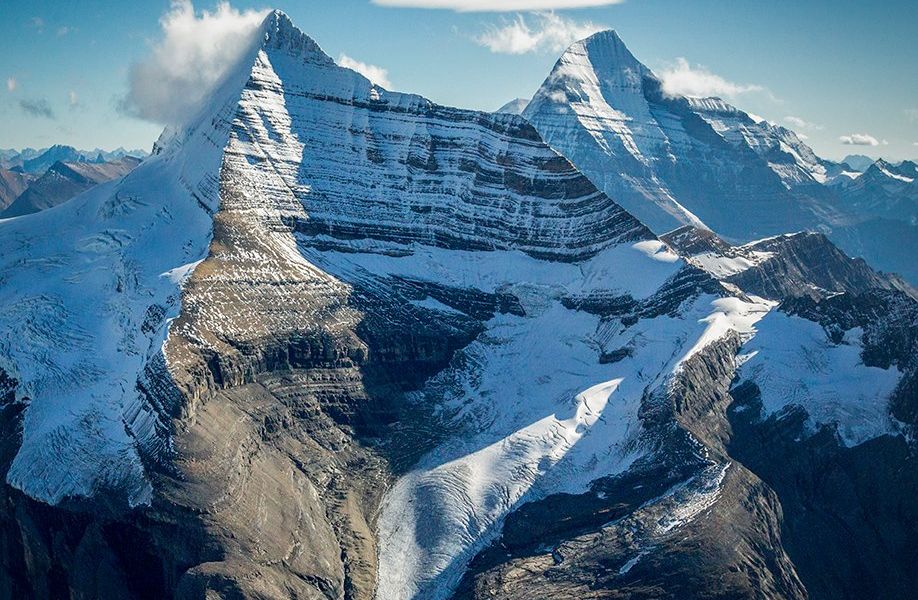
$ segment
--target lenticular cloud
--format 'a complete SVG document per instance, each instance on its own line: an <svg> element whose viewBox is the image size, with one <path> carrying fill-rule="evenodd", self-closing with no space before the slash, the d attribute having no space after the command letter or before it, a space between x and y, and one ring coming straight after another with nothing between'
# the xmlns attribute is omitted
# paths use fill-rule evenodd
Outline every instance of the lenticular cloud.
<svg viewBox="0 0 918 600"><path fill-rule="evenodd" d="M136 116L159 124L174 125L182 123L223 77L250 44L267 12L251 10L240 11L222 1L213 12L203 11L197 15L191 0L175 0L168 11L161 19L162 37L152 45L150 54L143 60L132 65L129 76L129 90L123 102L124 110Z"/></svg>

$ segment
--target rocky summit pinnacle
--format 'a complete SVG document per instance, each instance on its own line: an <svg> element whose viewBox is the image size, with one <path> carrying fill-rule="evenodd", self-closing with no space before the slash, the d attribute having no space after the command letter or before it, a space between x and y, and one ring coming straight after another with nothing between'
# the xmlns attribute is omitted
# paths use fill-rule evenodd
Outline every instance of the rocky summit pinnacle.
<svg viewBox="0 0 918 600"><path fill-rule="evenodd" d="M279 10L273 10L266 17L261 27L264 34L261 48L280 50L284 51L304 61L324 65L334 64L333 59L326 54L313 39L298 29L284 12Z"/></svg>

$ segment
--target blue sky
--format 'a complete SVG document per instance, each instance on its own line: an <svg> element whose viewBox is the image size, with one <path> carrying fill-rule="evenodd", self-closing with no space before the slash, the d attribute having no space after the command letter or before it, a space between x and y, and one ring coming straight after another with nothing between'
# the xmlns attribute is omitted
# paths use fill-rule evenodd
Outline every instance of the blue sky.
<svg viewBox="0 0 918 600"><path fill-rule="evenodd" d="M345 0L341 1L277 0L273 3L235 0L231 6L239 11L280 8L337 60L342 55L383 70L374 72L394 89L419 93L441 103L490 111L516 97L529 97L547 75L563 44L579 33L607 27L615 28L635 55L657 73L674 76L700 90L713 89L739 107L802 132L819 154L834 159L853 152L898 159L918 156L918 2L895 0L879 5L862 1L632 0L615 4L594 0L394 0ZM87 148L149 147L163 127L158 113L146 111L155 123L129 115L123 99L144 92L129 86L132 65L144 64L164 35L160 19L171 10L169 0L127 2L110 0L0 1L0 82L0 147L45 146L61 142ZM551 13L521 10L478 12L478 7L549 8ZM383 6L387 4L448 5L464 10ZM194 9L214 11L216 2L197 0ZM606 5L570 9L571 4Z"/></svg>

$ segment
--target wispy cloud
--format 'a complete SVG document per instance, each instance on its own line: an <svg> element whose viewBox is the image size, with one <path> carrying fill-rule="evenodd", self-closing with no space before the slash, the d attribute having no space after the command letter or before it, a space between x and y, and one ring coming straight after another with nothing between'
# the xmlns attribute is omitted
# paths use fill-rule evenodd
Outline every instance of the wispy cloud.
<svg viewBox="0 0 918 600"><path fill-rule="evenodd" d="M366 63L357 60L345 54L340 54L337 61L338 65L354 70L361 74L374 83L386 88L391 88L391 83L388 77L388 70L379 66Z"/></svg>
<svg viewBox="0 0 918 600"><path fill-rule="evenodd" d="M685 58L679 57L674 64L662 70L659 74L663 84L663 92L675 96L733 98L742 94L767 91L763 86L754 84L743 84L732 82L712 72L702 65L691 65Z"/></svg>
<svg viewBox="0 0 918 600"><path fill-rule="evenodd" d="M46 99L42 98L38 99L24 99L19 101L20 108L27 114L34 117L39 117L43 118L54 119L54 113L50 105Z"/></svg>
<svg viewBox="0 0 918 600"><path fill-rule="evenodd" d="M120 107L129 114L160 124L179 124L188 118L249 46L267 12L252 10L239 11L226 2L219 3L213 12L204 11L197 15L191 0L173 0L171 7L160 19L162 35L146 58L132 65L129 74L129 90Z"/></svg>
<svg viewBox="0 0 918 600"><path fill-rule="evenodd" d="M30 18L30 23L32 27L38 31L38 33L43 33L45 24L43 18L37 16Z"/></svg>
<svg viewBox="0 0 918 600"><path fill-rule="evenodd" d="M913 123L918 123L918 108L909 108L904 111L907 119Z"/></svg>
<svg viewBox="0 0 918 600"><path fill-rule="evenodd" d="M68 105L72 108L76 108L80 106L79 98L76 92L71 89L68 93Z"/></svg>
<svg viewBox="0 0 918 600"><path fill-rule="evenodd" d="M567 9L604 6L623 3L625 0L372 0L373 4L390 7L409 8L445 9L463 12L498 12L539 11L559 9Z"/></svg>
<svg viewBox="0 0 918 600"><path fill-rule="evenodd" d="M16 90L18 86L18 80L14 77L9 77L6 81L6 85L8 92L12 92Z"/></svg>
<svg viewBox="0 0 918 600"><path fill-rule="evenodd" d="M815 131L822 130L823 126L805 120L799 117L793 116L785 116L784 121L794 128Z"/></svg>
<svg viewBox="0 0 918 600"><path fill-rule="evenodd" d="M887 144L886 140L879 140L874 136L864 133L852 133L854 134L840 136L839 140L843 145L873 146L885 145Z"/></svg>
<svg viewBox="0 0 918 600"><path fill-rule="evenodd" d="M528 16L519 15L500 26L492 26L486 31L475 38L476 43L487 48L493 53L522 54L541 51L560 52L574 42L606 28L589 21L578 21L560 16L552 12L538 12Z"/></svg>
<svg viewBox="0 0 918 600"><path fill-rule="evenodd" d="M57 29L56 34L59 38L67 35L75 31L75 28L67 26L62 26Z"/></svg>

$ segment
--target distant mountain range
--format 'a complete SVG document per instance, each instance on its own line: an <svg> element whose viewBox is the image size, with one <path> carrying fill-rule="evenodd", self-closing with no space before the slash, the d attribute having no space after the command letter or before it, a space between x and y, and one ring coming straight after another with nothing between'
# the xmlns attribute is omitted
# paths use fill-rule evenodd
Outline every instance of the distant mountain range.
<svg viewBox="0 0 918 600"><path fill-rule="evenodd" d="M115 161L130 156L141 159L148 156L148 152L140 149L128 150L120 147L112 151L108 151L97 148L93 150L79 150L73 147L64 145L55 145L48 148L38 150L30 148L20 150L10 149L0 149L0 168L8 170L15 170L33 174L41 174L57 162L89 162L99 163Z"/></svg>
<svg viewBox="0 0 918 600"><path fill-rule="evenodd" d="M839 162L846 164L851 167L851 169L857 172L864 172L877 160L868 156L855 154L857 155L847 155Z"/></svg>
<svg viewBox="0 0 918 600"><path fill-rule="evenodd" d="M95 185L124 175L138 165L147 153L140 150L128 151L120 148L110 152L97 149L89 152L62 145L55 145L47 149L0 150L0 189L0 219L25 215L58 205Z"/></svg>
<svg viewBox="0 0 918 600"><path fill-rule="evenodd" d="M120 177L128 173L140 163L141 159L130 155L126 155L118 159L107 162L72 162L58 161L53 164L39 176L31 180L15 199L0 213L0 219L20 216L47 209L60 204L82 192L100 183ZM0 177L14 177L21 174L16 172L0 170Z"/></svg>

